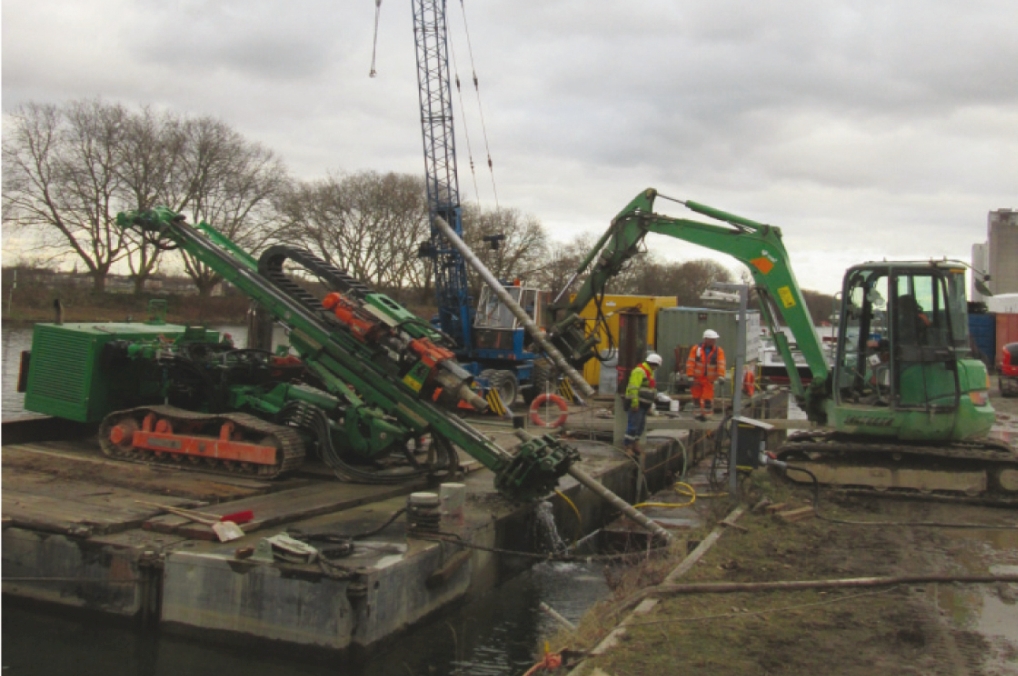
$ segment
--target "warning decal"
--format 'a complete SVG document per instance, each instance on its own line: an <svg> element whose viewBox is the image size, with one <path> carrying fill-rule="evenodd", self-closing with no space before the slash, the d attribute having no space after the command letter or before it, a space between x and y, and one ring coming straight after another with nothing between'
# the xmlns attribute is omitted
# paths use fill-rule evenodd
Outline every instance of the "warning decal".
<svg viewBox="0 0 1018 676"><path fill-rule="evenodd" d="M768 274L774 267L774 263L768 258L764 256L752 259L749 262L760 271L764 275Z"/></svg>
<svg viewBox="0 0 1018 676"><path fill-rule="evenodd" d="M778 294L783 305L787 309L796 306L796 302L792 292L788 286L778 288Z"/></svg>

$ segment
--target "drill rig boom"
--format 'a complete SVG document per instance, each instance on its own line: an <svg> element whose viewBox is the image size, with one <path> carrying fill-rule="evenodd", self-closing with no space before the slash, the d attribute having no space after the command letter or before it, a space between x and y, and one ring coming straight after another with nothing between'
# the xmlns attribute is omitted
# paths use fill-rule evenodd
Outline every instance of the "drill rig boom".
<svg viewBox="0 0 1018 676"><path fill-rule="evenodd" d="M456 363L443 335L383 294L375 293L305 251L283 247L272 247L257 261L205 222L196 228L186 223L184 217L162 207L149 211L120 213L117 225L143 231L147 237L169 241L202 262L251 299L259 303L289 330L290 342L321 391L289 383L269 393L234 397L249 410L265 415L303 407L303 419L314 418L308 428L321 431L324 424L332 433L325 436L370 459L378 459L430 434L433 446L453 458L458 446L496 474L496 488L510 499L526 500L544 496L579 457L577 451L549 436L527 440L511 454L441 407L467 404L482 411L486 404L471 388L472 376ZM299 265L330 287L330 293L321 302L285 274L282 267L287 261ZM319 445L334 443L319 433Z"/></svg>

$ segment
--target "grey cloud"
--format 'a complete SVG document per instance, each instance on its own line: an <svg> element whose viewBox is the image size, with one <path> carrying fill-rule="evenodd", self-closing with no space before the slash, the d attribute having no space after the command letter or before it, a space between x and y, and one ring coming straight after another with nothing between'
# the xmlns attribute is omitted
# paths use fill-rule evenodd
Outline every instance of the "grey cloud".
<svg viewBox="0 0 1018 676"><path fill-rule="evenodd" d="M599 233L638 190L651 186L782 226L793 258L807 261L798 277L804 285L834 290L847 252L893 255L967 255L971 243L984 237L987 210L1018 205L1018 95L1013 68L1018 59L1011 2L926 0L832 2L715 0L618 2L614 0L465 0L501 203L535 214L562 240L580 232ZM419 172L423 166L410 3L383 2L378 51L379 78L369 81L374 2L179 0L68 0L45 9L31 0L4 0L3 91L5 110L26 100L53 101L99 95L129 104L151 104L193 115L215 115L282 155L298 177L313 178L331 171L371 169ZM482 200L492 201L478 116L469 85L470 63L459 3L449 0L449 28L465 85L466 117L455 102L463 199L474 199L463 129L470 129Z"/></svg>
<svg viewBox="0 0 1018 676"><path fill-rule="evenodd" d="M194 2L169 2L153 1L142 3L148 19L130 35L129 52L138 59L172 68L184 68L189 72L214 70L222 68L268 79L309 78L328 69L339 47L335 40L339 11L328 10L320 3L305 1L281 3L276 2L235 0L215 2Z"/></svg>

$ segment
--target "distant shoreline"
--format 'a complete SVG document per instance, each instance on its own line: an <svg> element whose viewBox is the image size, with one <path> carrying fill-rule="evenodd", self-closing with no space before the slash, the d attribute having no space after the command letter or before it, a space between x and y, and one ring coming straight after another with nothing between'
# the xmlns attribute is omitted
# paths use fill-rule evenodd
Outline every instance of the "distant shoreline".
<svg viewBox="0 0 1018 676"><path fill-rule="evenodd" d="M218 324L245 324L250 300L240 296L222 296L201 298L197 296L169 296L162 298L154 295L136 296L113 294L104 294L96 297L86 295L74 296L63 296L63 319L64 323L146 322L150 317L149 301L154 300L165 300L167 304L166 323L185 325ZM0 320L5 328L27 328L39 323L52 323L57 319L53 306L54 298L59 296L51 290L44 290L33 298L15 297L13 310L4 302Z"/></svg>

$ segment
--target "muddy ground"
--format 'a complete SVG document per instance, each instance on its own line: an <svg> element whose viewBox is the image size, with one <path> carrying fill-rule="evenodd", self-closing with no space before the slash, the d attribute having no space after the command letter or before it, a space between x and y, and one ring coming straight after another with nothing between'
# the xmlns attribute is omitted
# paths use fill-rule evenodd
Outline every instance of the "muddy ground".
<svg viewBox="0 0 1018 676"><path fill-rule="evenodd" d="M961 585L942 583L861 589L684 595L664 599L652 612L634 621L623 642L608 654L587 662L611 675L720 674L821 674L840 675L905 674L1018 674L1018 584ZM832 520L895 522L891 525L846 524L815 518L789 523L769 514L747 513L739 521L748 531L727 530L715 546L681 581L768 581L932 574L1018 574L1018 513L1014 509L853 496L824 491L819 512ZM590 649L626 614L617 609L640 588L660 582L685 554L685 546L678 546L669 560L652 560L623 572L611 571L617 587L613 598L594 609L575 632L554 637L553 646ZM810 505L810 490L777 483L760 471L748 480L744 503L765 495L793 506ZM1018 427L1018 399L994 399L1001 425ZM923 521L997 525L1004 529L926 527L914 524ZM701 499L696 506L715 519L732 505Z"/></svg>

